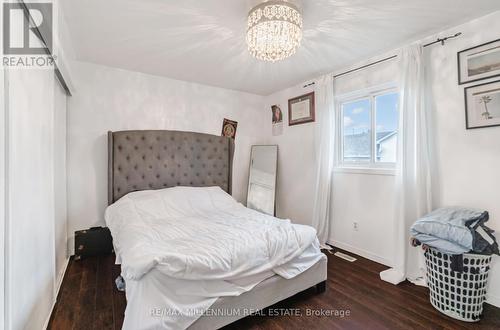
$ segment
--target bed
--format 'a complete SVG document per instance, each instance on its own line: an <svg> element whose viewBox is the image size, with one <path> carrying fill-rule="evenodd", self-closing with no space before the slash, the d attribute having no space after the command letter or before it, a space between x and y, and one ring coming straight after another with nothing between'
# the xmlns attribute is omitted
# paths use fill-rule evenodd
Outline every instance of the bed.
<svg viewBox="0 0 500 330"><path fill-rule="evenodd" d="M199 133L161 130L163 131L124 131L108 133L108 207L106 211L106 221L112 232L118 263L122 264L122 269L127 285L127 304L124 329L144 328L205 329L219 328L316 285L318 292L324 291L327 276L326 257L319 252L316 236L311 239L311 229L282 220L276 225L277 219L245 208L231 198L234 141L228 138ZM262 256L269 267L258 271L248 265L249 260L259 262L260 255L255 254L238 264L243 258L231 259L230 266L222 256L217 262L204 258L226 254L231 256L248 253L244 244L246 235L264 240L271 233L277 233L270 241L282 255ZM194 315L165 315L168 306L193 306ZM195 245L188 250L182 247L187 235L191 236ZM214 242L220 249L212 253L209 242ZM161 218L170 217L168 223L156 221L160 212ZM237 226L240 220L249 226L242 230ZM184 262L181 268L173 270L180 259ZM224 239L218 239L226 231L219 228L228 229ZM259 233L266 228L266 235Z"/></svg>

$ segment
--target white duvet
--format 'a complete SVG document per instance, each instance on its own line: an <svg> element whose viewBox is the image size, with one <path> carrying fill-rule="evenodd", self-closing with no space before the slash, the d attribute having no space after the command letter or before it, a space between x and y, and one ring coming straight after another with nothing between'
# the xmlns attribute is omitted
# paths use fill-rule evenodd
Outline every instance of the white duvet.
<svg viewBox="0 0 500 330"><path fill-rule="evenodd" d="M107 208L105 216L106 222L112 233L117 259L122 264L122 274L127 284L127 307L124 329L157 329L162 328L185 329L201 315L168 315L153 313L153 309L184 309L192 306L205 310L220 296L238 295L251 289L262 280L275 274L288 278L292 278L316 263L322 256L317 243L316 232L312 227L294 224L287 220L281 220L249 209L236 202L233 198L218 187L200 188L177 187L162 190L135 192L127 195ZM159 297L147 297L157 290Z"/></svg>

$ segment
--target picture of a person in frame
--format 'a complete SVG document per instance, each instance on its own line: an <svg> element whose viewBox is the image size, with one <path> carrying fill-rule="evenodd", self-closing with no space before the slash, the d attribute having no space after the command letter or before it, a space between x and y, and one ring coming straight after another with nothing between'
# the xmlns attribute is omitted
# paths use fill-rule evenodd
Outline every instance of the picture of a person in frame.
<svg viewBox="0 0 500 330"><path fill-rule="evenodd" d="M283 117L282 112L279 106L278 105L274 105L270 108L272 108L272 123L275 124L280 123L283 121Z"/></svg>

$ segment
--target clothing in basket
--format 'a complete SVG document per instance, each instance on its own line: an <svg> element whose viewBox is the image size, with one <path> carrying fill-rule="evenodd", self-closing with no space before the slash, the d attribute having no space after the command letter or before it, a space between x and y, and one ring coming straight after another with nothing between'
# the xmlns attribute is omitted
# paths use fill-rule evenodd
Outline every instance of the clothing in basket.
<svg viewBox="0 0 500 330"><path fill-rule="evenodd" d="M428 246L435 248L444 253L455 255L471 252L490 255L499 253L498 245L493 231L485 225L489 218L488 212L475 209L458 207L447 207L438 209L417 220L410 229L411 236L421 243Z"/></svg>

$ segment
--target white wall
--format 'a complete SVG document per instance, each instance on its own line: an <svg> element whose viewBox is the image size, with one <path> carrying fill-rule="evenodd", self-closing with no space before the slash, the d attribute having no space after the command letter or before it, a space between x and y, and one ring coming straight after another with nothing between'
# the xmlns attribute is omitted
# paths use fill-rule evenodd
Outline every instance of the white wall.
<svg viewBox="0 0 500 330"><path fill-rule="evenodd" d="M438 184L435 200L435 206L459 205L482 208L490 211L490 227L500 232L500 205L499 201L500 171L500 127L472 130L465 130L463 86L457 85L457 51L500 38L500 11L492 14L438 34L442 36L463 32L463 36L447 43L444 47L436 45L426 49L427 62L431 74L428 80L435 117L434 140L437 152ZM392 265L394 243L392 239L394 226L393 211L394 189L394 177L389 175L369 175L336 170L333 183L333 209L331 241L340 247L388 265ZM313 137L316 124L312 123L291 127L287 126L287 99L310 92L300 85L278 92L266 98L265 107L270 112L270 105L280 104L285 116L284 135L269 138L270 142L278 143L280 149L277 205L278 216L289 218L296 222L310 224L312 215L315 169ZM494 257L488 301L500 307L500 258ZM370 74L366 72L356 74L360 89L370 85ZM353 230L352 221L359 222L359 230ZM435 40L438 35L425 38L425 42ZM271 134L270 124L267 131Z"/></svg>
<svg viewBox="0 0 500 330"><path fill-rule="evenodd" d="M387 265L391 265L393 258L393 247L392 242L386 238L394 236L394 175L390 173L379 175L371 171L336 170L333 177L333 187L332 202L333 208L330 241L337 246ZM398 75L398 61L391 60L335 79L335 93L339 103L346 98L350 98L362 89L372 89L377 86L383 89L397 85Z"/></svg>
<svg viewBox="0 0 500 330"><path fill-rule="evenodd" d="M0 163L1 202L0 207L2 211L0 232L2 239L1 273L0 277L2 284L0 291L2 295L0 319L0 329L40 329L46 326L56 298L58 286L62 279L67 260L66 243L66 180L65 176L66 122L66 95L60 86L51 68L40 69L19 67L6 69L5 87L2 71L0 86L2 99ZM57 39L59 30L53 35ZM18 29L13 33L22 33Z"/></svg>
<svg viewBox="0 0 500 330"><path fill-rule="evenodd" d="M281 218L290 218L294 223L311 224L312 209L313 209L314 184L316 177L314 146L314 130L317 123L309 123L293 126L288 126L288 99L297 96L305 94L313 90L311 88L303 89L300 85L268 96L265 100L265 127L268 137L271 133L271 105L279 105L283 114L283 135L277 136L269 137L267 143L278 145L278 172L276 196L276 206L277 216Z"/></svg>
<svg viewBox="0 0 500 330"><path fill-rule="evenodd" d="M500 127L487 128L470 130L465 130L464 87L457 84L458 78L456 52L500 38L500 11L491 15L471 22L443 33L443 35L455 33L459 31L463 32L463 36L448 43L444 48L438 45L427 50L430 86L435 125L435 137L438 165L439 191L436 197L436 205L460 205L485 209L490 212L490 220L487 225L497 231L497 239L500 239L500 173ZM496 257L490 280L489 301L500 307L500 258ZM480 84L488 81L481 81L474 84ZM474 82L465 86L473 86Z"/></svg>
<svg viewBox="0 0 500 330"><path fill-rule="evenodd" d="M114 131L132 129L165 129L190 131L221 135L223 117L239 122L236 139L233 173L233 196L241 202L245 202L251 145L259 143L259 136L264 137L266 133L262 128L264 120L262 101L262 97L254 95L180 81L81 62L75 62L72 69L76 91L69 101L68 126L68 202L69 225L68 229L71 236L68 244L70 251L74 249L73 231L104 224L103 214L107 203L107 131Z"/></svg>
<svg viewBox="0 0 500 330"><path fill-rule="evenodd" d="M386 239L388 233L379 228L392 228L393 214L392 208L393 202L393 176L352 173L345 171L335 171L333 178L333 217L330 241L343 248L386 264L390 264L392 260L392 243ZM316 177L316 166L314 144L314 138L316 123L310 123L288 127L287 99L310 92L313 88L303 89L302 84L267 97L265 102L270 122L271 105L278 104L283 111L284 119L283 135L269 138L267 142L279 145L278 170L278 181L276 202L278 217L291 219L294 223L311 224L313 211L314 197L314 188ZM358 231L353 230L353 222L358 222ZM267 128L270 135L272 125L268 124Z"/></svg>
<svg viewBox="0 0 500 330"><path fill-rule="evenodd" d="M375 175L361 174L357 171L335 171L333 178L333 217L330 241L340 247L388 265L392 263L392 244L386 238L393 226L393 191L394 177L389 175ZM287 100L314 90L314 87L303 88L304 83L266 97L266 108L270 114L271 105L279 104L284 114L284 126L283 135L271 137L269 143L279 144L277 203L277 216L284 218L289 218L296 223L311 224L313 211L316 166L314 144L314 138L316 123L310 123L294 126L288 126L288 117ZM336 95L346 95L360 89L394 83L397 78L397 65L393 60L367 71L346 76L335 81ZM358 223L358 229L354 231L353 222ZM269 135L271 130L269 125L268 129ZM391 228L384 230L379 228Z"/></svg>

